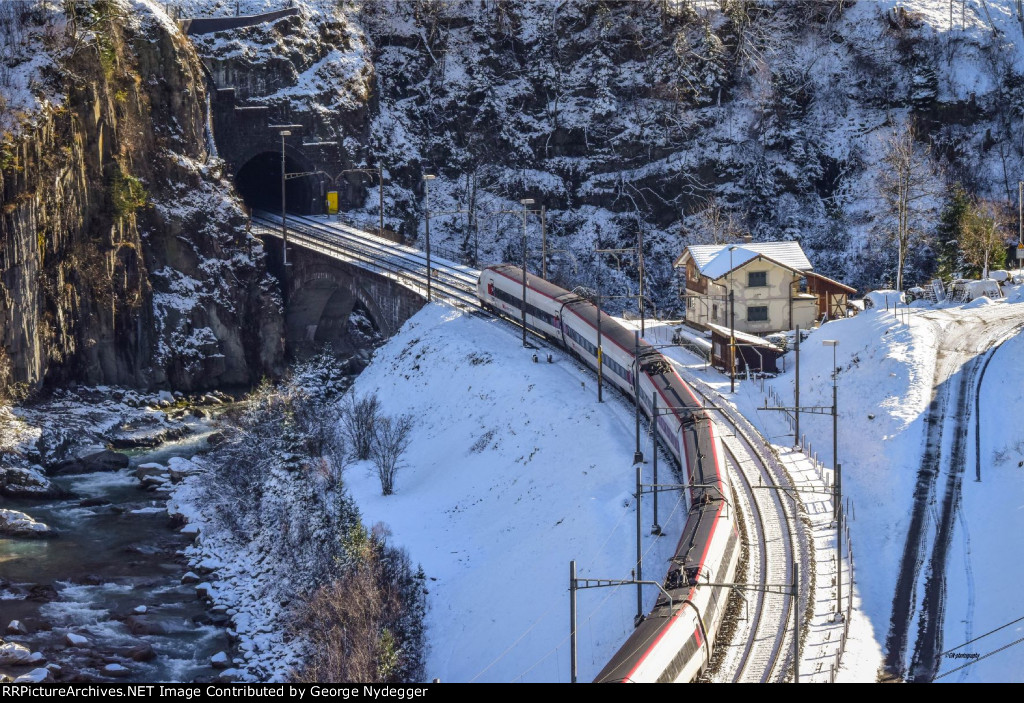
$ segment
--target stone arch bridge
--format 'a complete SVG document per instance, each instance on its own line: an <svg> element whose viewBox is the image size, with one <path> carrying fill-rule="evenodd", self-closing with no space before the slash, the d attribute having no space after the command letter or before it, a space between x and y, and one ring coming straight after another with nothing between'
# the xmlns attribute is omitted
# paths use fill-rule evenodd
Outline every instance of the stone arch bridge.
<svg viewBox="0 0 1024 703"><path fill-rule="evenodd" d="M285 303L286 348L291 356L301 358L328 346L337 353L349 353L365 345L366 337L375 333L386 339L394 335L405 322L425 304L424 298L417 292L388 277L315 249L288 244L288 267L282 266L282 245L277 231L257 227L253 230L264 241L270 270L281 280Z"/></svg>

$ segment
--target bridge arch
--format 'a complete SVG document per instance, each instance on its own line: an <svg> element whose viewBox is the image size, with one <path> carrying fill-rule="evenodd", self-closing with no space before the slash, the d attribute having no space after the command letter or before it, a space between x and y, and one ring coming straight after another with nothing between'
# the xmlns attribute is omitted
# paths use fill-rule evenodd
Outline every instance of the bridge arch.
<svg viewBox="0 0 1024 703"><path fill-rule="evenodd" d="M327 345L339 353L351 352L358 347L361 340L353 339L354 327L351 318L353 313L359 313L369 321L373 331L387 338L396 331L389 316L372 293L366 289L364 282L337 265L305 265L289 282L286 315L286 341L291 354L299 356L314 352Z"/></svg>

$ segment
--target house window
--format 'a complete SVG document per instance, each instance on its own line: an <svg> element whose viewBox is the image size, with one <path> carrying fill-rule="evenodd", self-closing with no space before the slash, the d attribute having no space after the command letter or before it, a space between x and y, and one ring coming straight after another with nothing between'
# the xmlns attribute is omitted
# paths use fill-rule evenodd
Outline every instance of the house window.
<svg viewBox="0 0 1024 703"><path fill-rule="evenodd" d="M712 319L718 320L718 305L713 303L712 308Z"/></svg>
<svg viewBox="0 0 1024 703"><path fill-rule="evenodd" d="M748 287L763 287L767 286L767 271L761 271L759 272L748 272Z"/></svg>
<svg viewBox="0 0 1024 703"><path fill-rule="evenodd" d="M755 306L747 308L747 321L753 322L764 321L768 321L768 306Z"/></svg>

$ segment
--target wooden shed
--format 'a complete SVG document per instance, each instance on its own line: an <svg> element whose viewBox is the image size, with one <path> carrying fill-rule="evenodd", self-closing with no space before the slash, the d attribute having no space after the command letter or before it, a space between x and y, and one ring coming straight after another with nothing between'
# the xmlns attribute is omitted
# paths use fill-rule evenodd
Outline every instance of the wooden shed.
<svg viewBox="0 0 1024 703"><path fill-rule="evenodd" d="M735 332L737 373L748 371L755 373L778 373L778 359L784 354L783 350L761 337L737 331ZM729 361L730 329L716 325L708 325L712 334L712 348L711 361L712 365L728 373Z"/></svg>
<svg viewBox="0 0 1024 703"><path fill-rule="evenodd" d="M847 317L847 306L849 295L856 292L856 289L816 273L808 271L804 273L807 286L807 292L813 294L817 297L818 309L818 320L825 318L829 320Z"/></svg>

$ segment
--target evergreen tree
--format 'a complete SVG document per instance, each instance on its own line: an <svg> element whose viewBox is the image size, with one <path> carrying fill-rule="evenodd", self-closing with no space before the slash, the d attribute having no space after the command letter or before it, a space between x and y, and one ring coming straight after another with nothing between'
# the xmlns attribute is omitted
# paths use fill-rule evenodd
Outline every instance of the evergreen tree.
<svg viewBox="0 0 1024 703"><path fill-rule="evenodd" d="M951 279L961 272L963 265L963 259L960 242L971 207L971 201L966 191L960 183L955 183L952 188L948 199L940 217L940 221L936 231L938 246L938 275L945 280Z"/></svg>

